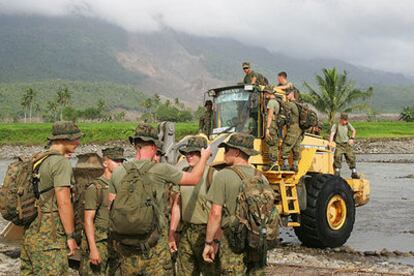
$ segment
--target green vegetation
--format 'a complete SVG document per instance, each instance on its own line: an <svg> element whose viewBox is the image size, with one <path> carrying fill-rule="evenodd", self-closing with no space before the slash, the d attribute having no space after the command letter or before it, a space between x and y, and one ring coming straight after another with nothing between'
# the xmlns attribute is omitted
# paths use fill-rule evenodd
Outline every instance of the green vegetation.
<svg viewBox="0 0 414 276"><path fill-rule="evenodd" d="M47 138L50 134L52 126L52 123L38 123L28 124L16 123L14 124L0 124L0 145L37 145L46 144ZM133 133L137 123L131 122L105 122L103 123L79 123L78 125L85 135L82 139L82 143L104 143L110 141L127 141L127 137ZM194 123L179 123L176 127L176 136L178 140L186 135L198 133L198 126Z"/></svg>
<svg viewBox="0 0 414 276"><path fill-rule="evenodd" d="M407 122L414 122L414 106L408 106L403 109L403 110L400 114L400 120Z"/></svg>
<svg viewBox="0 0 414 276"><path fill-rule="evenodd" d="M354 83L348 79L346 70L342 74L337 72L336 68L329 69L329 68L322 69L323 75L316 75L317 89L312 88L312 86L305 82L305 86L309 92L309 94L303 94L303 100L311 104L319 111L327 115L329 124L331 127L336 119L336 114L340 112L351 112L353 111L367 109L368 105L364 101L370 98L373 94L373 90L370 86L366 91L354 88Z"/></svg>
<svg viewBox="0 0 414 276"><path fill-rule="evenodd" d="M50 134L52 123L37 123L29 124L17 123L15 124L0 124L0 145L37 145L46 144L46 138ZM85 135L82 139L82 143L95 143L99 144L111 141L127 141L127 137L133 133L136 123L134 122L106 122L102 123L82 123L78 124ZM351 122L357 130L357 138L395 138L414 137L414 122L409 123L393 121L382 121L380 122ZM186 135L196 134L199 126L195 123L178 123L176 126L176 135L178 140Z"/></svg>

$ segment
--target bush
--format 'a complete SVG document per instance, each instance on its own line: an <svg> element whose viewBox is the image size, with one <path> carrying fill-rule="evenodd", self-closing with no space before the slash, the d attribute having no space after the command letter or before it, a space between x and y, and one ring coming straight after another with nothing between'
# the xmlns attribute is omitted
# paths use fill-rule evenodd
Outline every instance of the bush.
<svg viewBox="0 0 414 276"><path fill-rule="evenodd" d="M406 122L414 122L414 106L406 106L400 114L400 118L399 119Z"/></svg>

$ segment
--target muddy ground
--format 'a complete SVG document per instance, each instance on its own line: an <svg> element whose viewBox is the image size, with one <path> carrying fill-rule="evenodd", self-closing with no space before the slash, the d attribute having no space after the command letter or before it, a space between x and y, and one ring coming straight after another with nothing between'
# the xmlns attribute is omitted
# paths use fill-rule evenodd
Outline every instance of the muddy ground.
<svg viewBox="0 0 414 276"><path fill-rule="evenodd" d="M371 181L371 200L367 205L357 208L354 229L349 240L344 247L337 249L328 249L324 250L312 249L302 247L291 229L282 229L281 233L282 243L278 248L269 253L268 258L269 266L267 270L267 275L414 275L414 179L409 177L414 175L414 149L409 148L414 146L414 139L411 146L402 149L397 147L400 142L389 142L387 146L380 144L375 146L366 146L371 150L375 149L400 153L401 154L358 154L358 170ZM17 275L19 264L18 258L19 252L17 247L4 244L0 242L0 275ZM0 178L2 178L9 161L0 161ZM83 147L83 151L100 150L97 146ZM342 173L345 178L351 173L345 168ZM0 229L5 223L0 218ZM9 148L10 151L16 153L15 148Z"/></svg>

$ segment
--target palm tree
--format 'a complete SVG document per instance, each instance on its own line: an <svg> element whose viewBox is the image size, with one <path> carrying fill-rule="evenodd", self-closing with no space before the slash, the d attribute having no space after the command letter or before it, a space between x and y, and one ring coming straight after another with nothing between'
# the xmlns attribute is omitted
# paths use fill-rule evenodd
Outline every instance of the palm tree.
<svg viewBox="0 0 414 276"><path fill-rule="evenodd" d="M316 78L317 89L312 88L307 82L303 83L309 92L308 94L303 94L303 100L311 104L319 111L328 115L328 121L330 126L333 125L337 113L342 112L349 112L357 110L362 110L368 108L368 106L364 101L371 97L373 93L373 88L369 87L367 90L363 90L354 88L354 83L347 78L347 72L345 71L341 74L337 72L336 68L329 69L329 68L322 69L323 75L317 75Z"/></svg>
<svg viewBox="0 0 414 276"><path fill-rule="evenodd" d="M57 120L56 119L56 114L58 110L58 106L56 102L54 101L48 101L47 104L47 109L50 116L50 119L53 121Z"/></svg>
<svg viewBox="0 0 414 276"><path fill-rule="evenodd" d="M32 115L33 107L36 107L35 99L37 95L37 91L36 93L32 88L27 88L22 98L21 105L24 107L25 111L24 110L25 117L24 121L26 124L27 116L27 110L29 110L29 120L30 124L32 120Z"/></svg>
<svg viewBox="0 0 414 276"><path fill-rule="evenodd" d="M60 109L60 120L63 120L63 109L67 106L68 106L71 100L72 95L70 91L69 91L67 87L60 89L57 93L57 99L56 101Z"/></svg>

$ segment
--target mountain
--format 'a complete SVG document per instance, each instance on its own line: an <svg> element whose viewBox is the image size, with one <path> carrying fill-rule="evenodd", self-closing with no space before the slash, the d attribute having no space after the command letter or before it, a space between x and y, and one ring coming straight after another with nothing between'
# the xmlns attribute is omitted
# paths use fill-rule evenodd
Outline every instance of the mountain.
<svg viewBox="0 0 414 276"><path fill-rule="evenodd" d="M305 60L269 51L264 48L249 46L232 39L209 37L202 37L176 32L167 28L158 32L138 33L130 33L119 27L100 20L75 16L59 17L11 16L0 15L0 82L7 83L46 81L59 79L69 81L100 82L134 86L138 90L150 95L157 93L170 98L179 98L189 103L201 103L203 92L210 88L238 82L242 79L241 62L246 60L251 62L256 70L265 74L272 83L279 71L287 71L291 80L301 87L304 81L313 83L315 74L319 74L322 68L335 66L339 69L348 71L350 78L356 81L357 85L364 87L372 86L377 87L372 104L384 111L399 111L408 100L414 103L414 93L405 92L409 99L397 100L393 94L387 93L388 89L410 91L414 90L414 80L403 75L360 67L339 60L325 59L313 59Z"/></svg>

